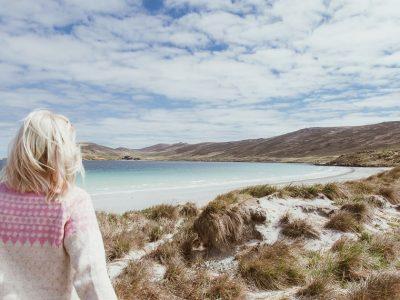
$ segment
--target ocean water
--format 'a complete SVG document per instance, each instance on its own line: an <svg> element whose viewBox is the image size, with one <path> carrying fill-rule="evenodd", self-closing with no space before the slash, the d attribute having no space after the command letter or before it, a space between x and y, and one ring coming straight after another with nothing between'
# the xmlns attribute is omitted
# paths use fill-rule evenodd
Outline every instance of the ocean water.
<svg viewBox="0 0 400 300"><path fill-rule="evenodd" d="M269 163L221 162L193 162L153 161L85 161L86 176L85 181L78 183L91 194L96 208L111 211L123 211L131 209L141 209L155 204L166 203L176 204L191 201L203 205L219 194L237 188L255 184L268 183L284 183L327 177L332 177L351 172L350 168L318 166L303 164Z"/></svg>
<svg viewBox="0 0 400 300"><path fill-rule="evenodd" d="M155 204L166 203L176 204L190 201L203 205L219 194L237 188L255 184L268 183L276 184L325 178L332 178L352 172L353 168L327 166L317 166L305 164L270 163L222 162L188 162L158 161L84 161L86 173L84 180L79 179L77 183L91 194L96 209L119 212L134 209L141 209ZM0 161L0 166L5 162Z"/></svg>
<svg viewBox="0 0 400 300"><path fill-rule="evenodd" d="M316 166L305 164L265 163L219 162L191 162L149 161L85 161L86 175L84 181L79 180L79 184L85 188L93 195L97 195L113 193L126 193L142 191L176 190L184 188L191 188L219 186L253 183L258 181L263 182L275 183L334 176L346 172L347 169L335 167Z"/></svg>

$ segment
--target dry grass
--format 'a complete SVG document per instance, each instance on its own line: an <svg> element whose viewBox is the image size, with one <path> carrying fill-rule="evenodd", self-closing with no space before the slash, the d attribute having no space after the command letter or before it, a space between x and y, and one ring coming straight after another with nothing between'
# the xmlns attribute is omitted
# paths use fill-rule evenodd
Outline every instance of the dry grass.
<svg viewBox="0 0 400 300"><path fill-rule="evenodd" d="M235 204L237 204L241 201L241 197L239 193L237 191L233 191L231 192L219 195L213 200L212 201L208 203L207 207L212 209L216 211L229 208L231 206Z"/></svg>
<svg viewBox="0 0 400 300"><path fill-rule="evenodd" d="M384 197L392 204L400 204L400 200L399 193L397 189L393 187L381 187L379 190L378 194L383 196Z"/></svg>
<svg viewBox="0 0 400 300"><path fill-rule="evenodd" d="M400 178L400 167L396 167L388 171L380 173L376 175L371 176L364 181L369 184L373 187L373 194L380 195L387 199L391 204L400 204L400 192L399 188Z"/></svg>
<svg viewBox="0 0 400 300"><path fill-rule="evenodd" d="M376 274L376 272L387 272L394 269L396 264L396 260L399 254L400 239L396 233L390 233L383 235L372 235L363 233L359 240L352 240L348 238L343 238L337 241L332 247L330 251L316 252L310 252L305 256L308 256L308 263L306 267L307 272L306 277L307 284L298 291L296 296L301 299L344 299L348 300L363 299L378 299L376 298L363 298L368 294L367 287L370 284L371 290L378 289L377 295L379 295L379 285L373 286L375 280L371 280L371 274ZM351 291L344 295L339 291L344 288ZM388 289L384 284L381 291ZM383 299L397 299L388 297ZM383 291L381 295L386 295Z"/></svg>
<svg viewBox="0 0 400 300"><path fill-rule="evenodd" d="M151 208L144 213L140 212L132 211L127 212L121 215L112 213L98 212L97 217L104 242L107 261L112 261L122 257L130 251L136 249L142 248L146 243L156 241L161 238L164 234L169 233L173 231L176 219L170 219L174 217L173 211L168 205L165 213L161 213L161 207L157 207L156 209ZM174 211L178 211L176 207ZM147 216L151 216L150 220Z"/></svg>
<svg viewBox="0 0 400 300"><path fill-rule="evenodd" d="M366 180L324 185L296 186L289 185L280 189L269 185L255 186L221 195L208 204L200 214L194 204L186 204L180 207L164 206L157 206L141 212L130 212L122 216L116 215L99 215L103 234L108 237L105 241L112 258L120 256L131 248L140 247L145 242L158 239L166 232L171 230L179 217L183 217L185 222L172 241L161 246L145 258L163 264L167 269L164 280L157 283L152 283L142 264L134 265L120 276L115 283L118 296L122 299L243 299L245 287L244 282L249 286L269 290L283 289L295 286L301 286L296 295L299 299L341 299L346 296L348 300L365 299L399 299L399 274L388 271L399 267L400 247L399 234L373 235L363 232L363 222L368 221L375 207L383 208L385 204L382 196L392 203L397 203L400 168L396 168L390 171L370 177ZM238 256L238 273L226 273L216 277L211 276L204 268L204 259L209 259L210 251L201 251L201 243L209 250L227 253L246 241L260 236L255 229L255 225L266 221L267 217L264 212L246 209L245 202L249 199L264 197L273 194L282 197L288 197L312 199L324 195L341 205L340 209L331 215L325 227L336 230L355 232L361 237L357 240L341 239L329 250L311 255L295 243L291 245L279 241L271 245L258 245ZM318 234L305 220L294 220L288 215L281 219L282 234L294 238L304 237L317 238ZM338 293L339 289L351 291L344 296ZM115 234L108 234L116 230Z"/></svg>
<svg viewBox="0 0 400 300"><path fill-rule="evenodd" d="M400 272L395 272L385 271L387 272L374 273L370 275L364 280L358 284L354 286L348 294L345 300L393 300L400 299Z"/></svg>
<svg viewBox="0 0 400 300"><path fill-rule="evenodd" d="M136 262L131 262L128 266L123 272L116 280L114 284L114 288L117 295L119 299L124 300L136 299L145 300L156 300L165 299L162 295L158 286L150 282L151 276L149 266L149 262L140 260Z"/></svg>
<svg viewBox="0 0 400 300"><path fill-rule="evenodd" d="M152 220L158 221L162 219L177 220L178 216L178 210L177 206L170 205L166 204L161 204L142 210L144 211L140 211L148 218Z"/></svg>
<svg viewBox="0 0 400 300"><path fill-rule="evenodd" d="M400 241L398 235L393 235L386 234L382 235L374 236L370 241L370 247L371 251L383 261L387 263L391 262L398 258L398 256L400 253Z"/></svg>
<svg viewBox="0 0 400 300"><path fill-rule="evenodd" d="M170 293L182 299L198 300L207 299L227 299L225 300L241 299L244 291L244 286L241 281L225 274L215 277L210 276L204 269L197 268L193 269L188 269L181 260L173 259L168 263L166 272L164 285Z"/></svg>
<svg viewBox="0 0 400 300"><path fill-rule="evenodd" d="M193 263L186 259L185 252L192 252L193 233L190 229L193 222L188 219L179 230L174 240L163 244L145 258L146 264L138 263L133 263L117 280L115 284L118 295L122 299L186 299L190 300L211 299L224 299L228 300L239 299L243 299L243 295L245 288L242 280L226 274L215 277L210 275L207 271L200 267L201 263L197 261ZM152 283L148 267L154 260L166 266L166 272L163 280L157 283ZM152 293L154 290L158 292L154 296Z"/></svg>
<svg viewBox="0 0 400 300"><path fill-rule="evenodd" d="M176 259L183 260L185 263L190 264L195 260L199 260L203 254L202 252L197 252L192 249L199 246L199 240L197 234L193 232L193 220L187 219L179 228L175 234L173 240L165 243L158 247L153 251L149 255L150 258L154 259L160 263L166 265L172 260Z"/></svg>
<svg viewBox="0 0 400 300"><path fill-rule="evenodd" d="M284 187L280 188L272 185L258 185L245 188L238 191L239 194L246 194L256 198L260 198L274 194L279 197L286 198L296 198L313 199L322 195L324 195L332 200L338 199L344 196L344 195L339 184L335 183L330 183L326 184L302 185L288 185Z"/></svg>
<svg viewBox="0 0 400 300"><path fill-rule="evenodd" d="M267 219L266 212L262 210L258 210L250 209L249 212L251 221L257 224L261 224L265 223Z"/></svg>
<svg viewBox="0 0 400 300"><path fill-rule="evenodd" d="M337 201L345 199L375 195L382 195L394 204L400 203L400 192L396 187L400 178L400 167L396 167L388 171L372 176L365 180L359 180L342 183L315 184L313 185L288 185L281 188L271 185L260 185L252 186L239 190L220 195L213 201L213 205L218 209L228 207L233 204L240 202L240 195L248 195L252 197L259 198L275 194L279 197L286 198L294 198L313 199L322 195L322 194L332 200Z"/></svg>
<svg viewBox="0 0 400 300"><path fill-rule="evenodd" d="M301 237L315 239L319 238L319 234L307 221L299 219L292 219L292 217L287 213L280 219L279 223L281 226L281 233L285 236L292 238L303 238Z"/></svg>
<svg viewBox="0 0 400 300"><path fill-rule="evenodd" d="M251 195L252 197L261 198L275 193L279 190L278 189L276 186L268 185L255 185L257 186L253 186L245 188L239 191L241 192L239 193Z"/></svg>
<svg viewBox="0 0 400 300"><path fill-rule="evenodd" d="M298 291L295 295L300 299L305 299L309 300L313 299L318 300L316 299L332 300L337 299L337 294L336 296L335 290L330 279L326 277L315 277Z"/></svg>
<svg viewBox="0 0 400 300"><path fill-rule="evenodd" d="M107 261L112 261L116 259L121 258L128 253L133 249L137 249L144 246L144 240L140 238L144 236L138 236L138 232L134 231L123 231L113 235L106 238L104 243L105 247L106 257Z"/></svg>
<svg viewBox="0 0 400 300"><path fill-rule="evenodd" d="M164 233L162 227L158 225L153 225L155 226L152 226L149 232L148 238L149 236L149 242L154 242L160 239Z"/></svg>
<svg viewBox="0 0 400 300"><path fill-rule="evenodd" d="M329 221L325 224L325 228L330 229L336 230L344 232L360 232L363 227L363 223L368 219L370 214L370 208L366 203L354 202L343 204L340 208L340 210L331 215Z"/></svg>
<svg viewBox="0 0 400 300"><path fill-rule="evenodd" d="M345 232L360 232L362 229L362 224L356 219L352 213L344 210L341 210L331 215L329 221L326 223L324 227L328 229L340 231Z"/></svg>
<svg viewBox="0 0 400 300"><path fill-rule="evenodd" d="M213 279L212 284L208 291L207 295L207 299L243 299L244 292L245 288L243 283L239 280L226 274L223 274Z"/></svg>
<svg viewBox="0 0 400 300"><path fill-rule="evenodd" d="M375 184L371 182L365 181L350 181L345 183L344 184L344 185L346 189L349 194L348 196L351 197L352 195L363 196L368 195L374 193L375 189Z"/></svg>
<svg viewBox="0 0 400 300"><path fill-rule="evenodd" d="M179 214L184 217L195 217L199 214L199 210L195 204L193 203L188 202L181 206L179 210Z"/></svg>
<svg viewBox="0 0 400 300"><path fill-rule="evenodd" d="M357 281L366 277L368 271L375 267L374 262L370 258L368 254L366 249L365 244L343 238L338 241L332 246L332 251L334 251L336 255L335 264L334 274L338 280L343 281Z"/></svg>
<svg viewBox="0 0 400 300"><path fill-rule="evenodd" d="M143 247L147 239L147 236L143 229L147 223L144 217L137 213L130 212L123 215L114 214L102 212L98 212L97 217L99 225L103 238L107 261L111 261L120 258L132 249Z"/></svg>
<svg viewBox="0 0 400 300"><path fill-rule="evenodd" d="M241 209L237 204L230 207L218 208L214 205L208 205L194 222L193 229L205 247L213 251L226 252L224 251L232 250L232 246L247 240L256 238L260 239L261 237L259 233L255 228L255 222L252 218L250 211ZM253 213L253 219L255 218Z"/></svg>
<svg viewBox="0 0 400 300"><path fill-rule="evenodd" d="M365 198L364 198L363 202L367 203L372 206L374 207L381 208L381 209L385 207L387 200L383 197L380 195L370 195L369 197Z"/></svg>
<svg viewBox="0 0 400 300"><path fill-rule="evenodd" d="M292 246L279 241L271 245L256 246L246 253L238 257L239 261L239 271L242 277L249 283L261 289L271 290L275 290L297 285L304 282L304 271L299 262Z"/></svg>
<svg viewBox="0 0 400 300"><path fill-rule="evenodd" d="M307 284L297 291L296 296L301 299L338 299L337 287L338 285L338 279L335 274L337 274L337 256L330 251L312 251L306 253L308 263L306 267L306 280Z"/></svg>
<svg viewBox="0 0 400 300"><path fill-rule="evenodd" d="M346 203L348 204L343 204L340 209L342 211L346 211L352 214L357 221L363 222L367 220L369 216L370 210L370 209L366 203Z"/></svg>
<svg viewBox="0 0 400 300"><path fill-rule="evenodd" d="M340 280L351 281L355 281L366 278L371 271L390 268L395 263L397 258L400 253L400 239L396 233L387 233L383 235L368 236L370 235L362 235L360 239L356 241L354 241L344 238L340 239L331 247L336 256L335 263L335 274Z"/></svg>
<svg viewBox="0 0 400 300"><path fill-rule="evenodd" d="M278 191L278 195L281 197L301 198L306 199L313 199L318 197L324 195L330 199L333 200L337 199L343 196L342 192L339 185L335 183L330 183L323 185L324 184L304 185L289 185L284 187Z"/></svg>
<svg viewBox="0 0 400 300"><path fill-rule="evenodd" d="M311 299L343 299L343 295L339 295L337 287L346 288L356 285L358 296L361 291L359 287L364 286L371 274L378 272L385 272L395 268L397 258L400 253L400 239L396 233L389 233L382 235L372 235L363 233L359 240L352 240L348 238L341 238L333 245L330 251L318 252L311 252L308 254L307 277L308 284L299 290L297 294L298 298ZM348 299L365 299L363 298L345 298ZM367 299L376 299L374 298L364 298Z"/></svg>
<svg viewBox="0 0 400 300"><path fill-rule="evenodd" d="M150 257L155 260L162 264L166 264L173 259L180 255L180 252L178 246L177 248L177 244L172 241L165 243L158 247L153 251L150 253L149 257Z"/></svg>

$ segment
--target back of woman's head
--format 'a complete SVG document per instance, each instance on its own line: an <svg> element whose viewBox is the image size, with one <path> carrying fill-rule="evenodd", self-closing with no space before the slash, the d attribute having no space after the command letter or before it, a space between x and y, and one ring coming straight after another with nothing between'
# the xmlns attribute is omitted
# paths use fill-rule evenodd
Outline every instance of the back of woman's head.
<svg viewBox="0 0 400 300"><path fill-rule="evenodd" d="M33 192L39 194L45 194L48 200L53 201L59 200L64 193L75 183L76 175L79 173L83 175L83 169L80 149L75 140L75 130L67 118L61 115L45 110L39 110L31 113L26 117L12 145L8 156L6 165L3 171L2 179L8 187L22 193L27 192Z"/></svg>

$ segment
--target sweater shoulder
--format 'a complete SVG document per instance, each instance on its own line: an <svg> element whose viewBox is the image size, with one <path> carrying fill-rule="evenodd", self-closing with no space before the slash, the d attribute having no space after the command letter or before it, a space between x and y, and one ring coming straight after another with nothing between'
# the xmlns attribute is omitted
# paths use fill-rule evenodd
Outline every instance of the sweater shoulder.
<svg viewBox="0 0 400 300"><path fill-rule="evenodd" d="M75 207L85 205L91 204L91 198L88 192L80 187L74 186L64 195L64 200L63 198L62 202L67 211L71 212Z"/></svg>

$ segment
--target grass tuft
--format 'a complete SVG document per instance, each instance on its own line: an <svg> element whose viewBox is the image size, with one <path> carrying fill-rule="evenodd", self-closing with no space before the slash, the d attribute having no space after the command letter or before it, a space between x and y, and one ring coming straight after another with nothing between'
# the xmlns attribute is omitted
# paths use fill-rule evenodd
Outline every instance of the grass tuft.
<svg viewBox="0 0 400 300"><path fill-rule="evenodd" d="M299 219L292 219L290 215L287 213L280 219L279 223L282 227L281 232L283 235L292 238L302 238L300 237L315 239L319 238L319 234L307 221Z"/></svg>
<svg viewBox="0 0 400 300"><path fill-rule="evenodd" d="M324 227L328 229L340 231L345 232L360 232L362 229L362 225L351 212L345 210L341 210L331 215L329 220L325 225Z"/></svg>
<svg viewBox="0 0 400 300"><path fill-rule="evenodd" d="M178 218L178 210L176 206L165 204L161 204L142 210L141 212L148 218L152 220L159 221L160 219L164 219L175 220Z"/></svg>
<svg viewBox="0 0 400 300"><path fill-rule="evenodd" d="M366 203L354 201L353 203L346 203L341 206L340 210L331 215L329 221L325 224L325 228L345 232L361 232L363 228L363 224L362 223L368 219L370 212L369 206Z"/></svg>
<svg viewBox="0 0 400 300"><path fill-rule="evenodd" d="M125 300L133 299L148 300L156 300L163 299L159 289L156 285L151 283L150 280L151 276L148 264L149 263L141 260L136 262L130 262L121 275L119 275L115 282L114 286L118 299Z"/></svg>
<svg viewBox="0 0 400 300"><path fill-rule="evenodd" d="M239 257L239 271L242 277L249 283L261 289L270 290L277 290L297 285L304 282L304 271L300 264L291 245L279 241L271 245L265 245L257 246Z"/></svg>
<svg viewBox="0 0 400 300"><path fill-rule="evenodd" d="M259 198L265 197L275 193L279 190L278 189L276 186L268 185L255 185L257 186L253 186L245 188L241 190L240 191L241 194L248 194L254 197Z"/></svg>
<svg viewBox="0 0 400 300"><path fill-rule="evenodd" d="M400 299L400 276L399 272L393 272L387 271L385 272L375 273L369 276L358 284L353 287L346 298L346 300L376 300L380 299L387 300L391 300Z"/></svg>
<svg viewBox="0 0 400 300"><path fill-rule="evenodd" d="M333 299L331 300L336 299L336 296L330 279L326 277L315 277L305 286L299 290L297 291L296 296L300 299L327 299L325 300Z"/></svg>
<svg viewBox="0 0 400 300"><path fill-rule="evenodd" d="M165 281L165 285L169 292L181 299L201 300L204 299L222 299L227 300L242 299L244 295L244 286L241 280L227 275L226 274L215 277L210 276L205 270L200 268L196 269L188 269L182 261L175 259L168 263L166 272L164 277Z"/></svg>
<svg viewBox="0 0 400 300"><path fill-rule="evenodd" d="M368 269L372 267L371 262L366 252L365 244L348 240L350 239L343 238L338 241L332 246L332 251L336 252L336 257L334 274L339 280L344 281L356 281L366 277Z"/></svg>
<svg viewBox="0 0 400 300"><path fill-rule="evenodd" d="M126 254L132 249L143 247L148 238L144 230L147 225L145 218L139 214L131 212L123 215L102 212L98 212L97 217L99 225L103 238L107 261L111 261L120 258Z"/></svg>
<svg viewBox="0 0 400 300"><path fill-rule="evenodd" d="M186 203L180 207L179 214L184 217L194 217L198 215L199 211L196 205L196 204L189 202L187 203Z"/></svg>
<svg viewBox="0 0 400 300"><path fill-rule="evenodd" d="M397 190L393 187L381 187L378 193L385 198L392 204L400 204L400 198L399 198Z"/></svg>
<svg viewBox="0 0 400 300"><path fill-rule="evenodd" d="M363 203L349 203L341 206L340 210L342 211L346 211L352 214L356 220L360 221L361 222L366 221L367 217L368 219L369 212L369 208L367 204Z"/></svg>
<svg viewBox="0 0 400 300"><path fill-rule="evenodd" d="M250 210L243 209L238 205L225 206L218 208L211 202L194 221L193 230L198 236L203 245L209 250L219 252L226 252L232 250L232 246L250 239L262 239L260 233L256 230L255 225L261 221L261 216L257 216Z"/></svg>

